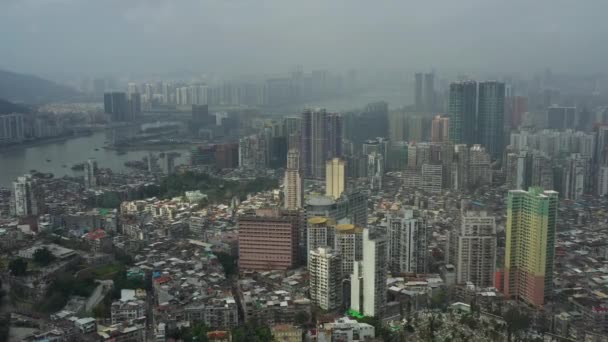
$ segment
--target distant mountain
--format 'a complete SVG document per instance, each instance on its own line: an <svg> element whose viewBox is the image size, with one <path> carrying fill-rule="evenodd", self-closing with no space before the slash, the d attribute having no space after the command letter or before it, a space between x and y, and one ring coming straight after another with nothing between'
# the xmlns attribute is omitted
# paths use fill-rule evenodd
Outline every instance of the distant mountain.
<svg viewBox="0 0 608 342"><path fill-rule="evenodd" d="M4 114L17 113L26 113L30 112L30 109L24 106L15 104L11 102L1 99L0 100L0 115Z"/></svg>
<svg viewBox="0 0 608 342"><path fill-rule="evenodd" d="M8 71L0 70L0 98L17 103L38 104L42 104L52 102L59 102L72 100L78 98L82 94L73 89L36 76L17 73Z"/></svg>

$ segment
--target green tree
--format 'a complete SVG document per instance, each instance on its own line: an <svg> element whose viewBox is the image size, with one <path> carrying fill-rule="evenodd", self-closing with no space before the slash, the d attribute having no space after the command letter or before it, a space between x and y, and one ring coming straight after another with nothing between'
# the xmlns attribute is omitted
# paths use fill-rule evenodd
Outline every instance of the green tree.
<svg viewBox="0 0 608 342"><path fill-rule="evenodd" d="M21 258L17 258L9 262L9 263L8 267L11 274L15 276L22 276L26 274L27 272L27 267L28 265L26 261Z"/></svg>
<svg viewBox="0 0 608 342"><path fill-rule="evenodd" d="M447 293L445 289L441 288L436 294L431 297L430 304L431 308L445 310L447 307L448 302L447 299Z"/></svg>
<svg viewBox="0 0 608 342"><path fill-rule="evenodd" d="M218 260L222 265L227 276L229 276L233 275L237 273L237 267L235 258L231 255L227 253L223 252L216 252L215 255L217 256Z"/></svg>
<svg viewBox="0 0 608 342"><path fill-rule="evenodd" d="M55 256L49 251L47 247L42 247L44 248L37 249L33 256L33 259L35 263L41 266L46 266L50 264L55 258Z"/></svg>
<svg viewBox="0 0 608 342"><path fill-rule="evenodd" d="M520 332L528 329L530 325L530 318L527 314L520 310L516 308L511 308L502 316L506 323L507 335L507 340L511 342L513 335L517 336Z"/></svg>

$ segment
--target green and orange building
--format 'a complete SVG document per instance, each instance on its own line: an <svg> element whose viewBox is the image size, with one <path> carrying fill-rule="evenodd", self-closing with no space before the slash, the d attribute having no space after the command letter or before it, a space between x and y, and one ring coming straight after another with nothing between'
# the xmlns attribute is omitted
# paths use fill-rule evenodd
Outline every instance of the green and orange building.
<svg viewBox="0 0 608 342"><path fill-rule="evenodd" d="M556 226L558 202L558 193L554 191L545 191L541 188L533 187L528 191L520 190L511 190L508 194L506 234L506 243L504 267L504 278L503 289L505 296L525 302L536 307L542 307L552 290Z"/></svg>

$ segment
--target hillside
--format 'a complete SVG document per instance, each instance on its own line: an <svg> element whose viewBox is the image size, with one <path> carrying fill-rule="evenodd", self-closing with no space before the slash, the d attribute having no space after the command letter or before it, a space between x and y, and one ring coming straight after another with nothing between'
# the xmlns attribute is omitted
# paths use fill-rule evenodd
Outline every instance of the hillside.
<svg viewBox="0 0 608 342"><path fill-rule="evenodd" d="M0 99L5 99L16 103L41 104L51 102L58 102L71 100L78 97L80 93L73 89L41 78L36 76L23 74L0 70Z"/></svg>
<svg viewBox="0 0 608 342"><path fill-rule="evenodd" d="M19 113L26 113L30 111L30 109L24 106L15 104L11 102L1 99L0 100L0 115L2 114Z"/></svg>

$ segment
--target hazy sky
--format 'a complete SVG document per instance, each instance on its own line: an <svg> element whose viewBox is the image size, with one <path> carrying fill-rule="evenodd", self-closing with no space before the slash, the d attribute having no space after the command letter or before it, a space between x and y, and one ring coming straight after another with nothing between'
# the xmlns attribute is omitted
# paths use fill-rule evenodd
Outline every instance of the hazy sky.
<svg viewBox="0 0 608 342"><path fill-rule="evenodd" d="M605 18L608 8L607 0L417 0L308 0L302 1L280 0L0 0L0 68L30 73L49 74L60 72L88 74L190 70L231 74L253 72L281 72L299 63L307 69L324 67L344 69L354 67L424 69L526 71L550 67L557 71L576 72L605 71L608 58L608 22Z"/></svg>

